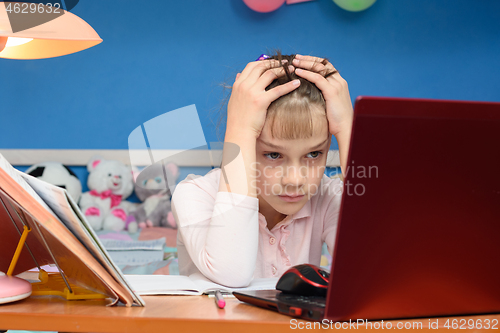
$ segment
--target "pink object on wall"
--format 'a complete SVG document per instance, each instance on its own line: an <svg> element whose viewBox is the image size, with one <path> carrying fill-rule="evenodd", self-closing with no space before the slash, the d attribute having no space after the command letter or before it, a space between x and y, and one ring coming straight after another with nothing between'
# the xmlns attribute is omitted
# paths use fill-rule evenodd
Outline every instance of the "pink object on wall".
<svg viewBox="0 0 500 333"><path fill-rule="evenodd" d="M298 3L311 1L313 0L286 0L286 4L289 5Z"/></svg>
<svg viewBox="0 0 500 333"><path fill-rule="evenodd" d="M285 2L285 0L243 0L246 5L250 8L255 11L264 13L269 12L271 12L277 9L282 6Z"/></svg>

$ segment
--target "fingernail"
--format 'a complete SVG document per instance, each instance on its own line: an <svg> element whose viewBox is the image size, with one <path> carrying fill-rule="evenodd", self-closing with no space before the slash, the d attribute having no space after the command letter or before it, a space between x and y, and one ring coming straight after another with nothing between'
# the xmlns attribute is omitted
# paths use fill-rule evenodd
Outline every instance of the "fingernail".
<svg viewBox="0 0 500 333"><path fill-rule="evenodd" d="M293 72L294 70L294 66L290 66L292 65L288 66L289 72Z"/></svg>
<svg viewBox="0 0 500 333"><path fill-rule="evenodd" d="M294 58L293 63L298 64L299 64L299 60L297 59L295 59Z"/></svg>
<svg viewBox="0 0 500 333"><path fill-rule="evenodd" d="M300 84L300 80L296 79L298 80L293 80L292 83L293 86L298 86Z"/></svg>
<svg viewBox="0 0 500 333"><path fill-rule="evenodd" d="M298 74L302 73L303 70L299 68L296 68L295 71L295 73L299 73Z"/></svg>
<svg viewBox="0 0 500 333"><path fill-rule="evenodd" d="M295 58L300 59L302 56L300 54L296 54Z"/></svg>

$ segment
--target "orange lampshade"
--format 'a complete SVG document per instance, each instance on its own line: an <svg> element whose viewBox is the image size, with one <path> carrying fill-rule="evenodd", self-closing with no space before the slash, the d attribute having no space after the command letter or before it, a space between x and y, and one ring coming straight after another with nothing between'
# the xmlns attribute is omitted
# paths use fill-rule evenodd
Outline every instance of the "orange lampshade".
<svg viewBox="0 0 500 333"><path fill-rule="evenodd" d="M0 58L19 59L40 59L61 56L77 52L99 44L102 40L92 27L83 20L70 12L58 9L61 14L54 18L46 22L24 30L13 32L11 21L13 16L7 14L7 8L12 14L15 2L0 2ZM19 6L22 4L26 8L26 3L17 3L16 8L17 14L16 18L24 19L21 12L24 8ZM36 10L40 12L47 10L56 10L43 5L37 5Z"/></svg>

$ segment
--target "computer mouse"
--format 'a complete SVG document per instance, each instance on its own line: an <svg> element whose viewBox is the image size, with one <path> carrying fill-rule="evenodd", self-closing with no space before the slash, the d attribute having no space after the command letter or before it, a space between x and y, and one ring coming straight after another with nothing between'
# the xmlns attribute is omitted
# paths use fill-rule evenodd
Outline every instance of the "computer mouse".
<svg viewBox="0 0 500 333"><path fill-rule="evenodd" d="M326 296L329 278L329 273L319 267L309 264L300 264L292 267L285 272L277 282L276 289L281 291L287 293L305 296Z"/></svg>
<svg viewBox="0 0 500 333"><path fill-rule="evenodd" d="M0 273L0 304L17 301L28 297L31 295L32 289L31 284L27 281L23 279L7 275L1 272Z"/></svg>

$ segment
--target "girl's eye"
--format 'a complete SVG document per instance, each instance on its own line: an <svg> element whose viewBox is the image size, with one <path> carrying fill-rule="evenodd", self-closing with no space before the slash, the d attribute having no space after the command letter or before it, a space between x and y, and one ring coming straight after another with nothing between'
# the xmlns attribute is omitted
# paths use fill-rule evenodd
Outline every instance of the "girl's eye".
<svg viewBox="0 0 500 333"><path fill-rule="evenodd" d="M122 177L121 175L118 176L120 180Z"/></svg>
<svg viewBox="0 0 500 333"><path fill-rule="evenodd" d="M113 175L110 173L108 173L108 177L111 177Z"/></svg>
<svg viewBox="0 0 500 333"><path fill-rule="evenodd" d="M280 154L276 152L271 152L273 153L268 153L263 155L269 158L269 159L274 160L278 159L280 156Z"/></svg>
<svg viewBox="0 0 500 333"><path fill-rule="evenodd" d="M156 177L155 180L157 183L161 183L161 178L160 177Z"/></svg>
<svg viewBox="0 0 500 333"><path fill-rule="evenodd" d="M309 157L315 159L320 157L323 153L319 151L315 151L314 152L310 152L310 153L306 155Z"/></svg>

